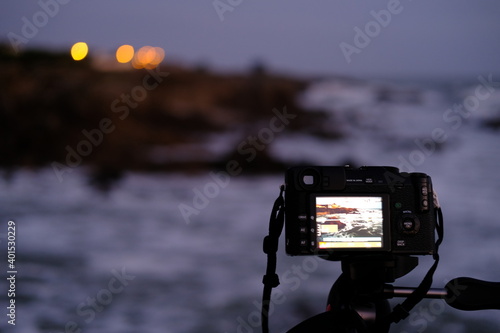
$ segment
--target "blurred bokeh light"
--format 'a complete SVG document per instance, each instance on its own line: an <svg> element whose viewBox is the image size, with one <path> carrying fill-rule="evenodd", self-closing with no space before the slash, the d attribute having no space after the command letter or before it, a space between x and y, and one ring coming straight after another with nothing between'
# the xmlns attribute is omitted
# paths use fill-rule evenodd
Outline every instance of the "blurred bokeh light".
<svg viewBox="0 0 500 333"><path fill-rule="evenodd" d="M71 55L73 59L73 60L78 61L82 60L87 56L88 52L88 45L84 42L78 42L74 44L71 49Z"/></svg>
<svg viewBox="0 0 500 333"><path fill-rule="evenodd" d="M129 45L122 45L117 49L116 54L116 58L119 63L126 63L130 62L133 58L135 53L133 46Z"/></svg>
<svg viewBox="0 0 500 333"><path fill-rule="evenodd" d="M137 69L141 69L144 68L148 69L152 69L156 67L163 61L165 53L163 49L159 47L143 46L137 51L133 60L132 61L132 66Z"/></svg>

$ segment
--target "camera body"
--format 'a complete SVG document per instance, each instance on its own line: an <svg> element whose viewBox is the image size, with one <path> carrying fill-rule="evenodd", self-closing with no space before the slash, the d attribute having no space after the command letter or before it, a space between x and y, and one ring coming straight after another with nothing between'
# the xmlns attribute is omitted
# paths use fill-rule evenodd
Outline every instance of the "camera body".
<svg viewBox="0 0 500 333"><path fill-rule="evenodd" d="M431 178L423 173L400 173L398 167L368 166L357 168L347 166L308 166L288 168L285 177L285 217L286 251L288 255L317 255L332 260L339 260L347 256L383 253L417 255L433 254L435 250L435 233L436 219Z"/></svg>

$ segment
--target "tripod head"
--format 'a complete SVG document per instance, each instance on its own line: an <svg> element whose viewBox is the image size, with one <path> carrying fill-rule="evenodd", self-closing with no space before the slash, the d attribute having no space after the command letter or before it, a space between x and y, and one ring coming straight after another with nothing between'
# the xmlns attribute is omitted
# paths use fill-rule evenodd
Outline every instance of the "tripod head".
<svg viewBox="0 0 500 333"><path fill-rule="evenodd" d="M310 318L287 332L291 333L317 332L388 332L391 323L390 319L391 309L384 293L390 283L412 271L418 264L418 258L407 256L384 254L386 255L364 255L348 257L341 261L342 273L332 287L328 297L327 312Z"/></svg>
<svg viewBox="0 0 500 333"><path fill-rule="evenodd" d="M442 289L431 289L433 276L439 262L438 250L443 238L443 216L436 193L432 189L429 176L420 173L404 174L393 168L383 167L366 168L355 170L332 167L308 167L287 170L288 201L283 197L285 186L280 186L280 194L273 205L269 225L269 235L264 238L263 250L267 255L266 273L263 278L264 285L261 316L263 333L268 333L269 307L272 289L279 285L279 279L276 273L276 255L279 240L285 221L285 207L289 231L287 238L287 253L291 255L317 255L328 260L341 261L342 273L332 287L328 296L327 311L306 320L287 332L294 333L306 333L315 332L384 333L389 331L390 325L408 317L411 310L424 298L442 298L452 307L464 310L500 309L500 283L482 281L470 278L457 278L452 280ZM394 287L390 283L412 271L418 264L418 258L410 256L432 254L434 262L417 288ZM391 309L388 298L405 297L404 301ZM358 203L354 211L349 203L352 198L360 199L364 206ZM372 230L375 221L382 221L382 232ZM335 234L340 234L340 245L347 245L347 249L336 244ZM354 218L344 217L344 223L337 215L354 214ZM349 231L347 235L343 234L345 227ZM316 192L325 192L322 197ZM366 191L371 196L362 196ZM328 198L325 204L321 199Z"/></svg>
<svg viewBox="0 0 500 333"><path fill-rule="evenodd" d="M412 257L394 257L388 256L376 257L364 256L357 258L349 258L342 261L342 273L332 287L327 301L327 311L312 317L304 321L287 332L290 333L320 332L351 333L383 333L389 331L391 323L391 310L388 299L395 297L407 297L415 292L416 288L394 287L390 283L410 272L418 263L418 258ZM473 310L500 309L500 282L488 282L466 277L454 278L442 289L429 289L424 296L424 298L444 299L448 305L457 309L469 311Z"/></svg>

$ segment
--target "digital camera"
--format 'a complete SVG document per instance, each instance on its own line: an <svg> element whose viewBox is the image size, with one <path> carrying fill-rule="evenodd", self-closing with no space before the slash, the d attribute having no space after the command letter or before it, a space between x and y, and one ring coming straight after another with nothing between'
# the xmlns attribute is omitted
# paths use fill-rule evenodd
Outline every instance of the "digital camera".
<svg viewBox="0 0 500 333"><path fill-rule="evenodd" d="M436 217L431 178L423 173L400 173L397 167L369 166L358 168L331 166L308 166L288 168L285 177L285 217L286 251L288 255L319 255L331 260L339 260L348 255L381 253L422 255L435 253L435 235Z"/></svg>

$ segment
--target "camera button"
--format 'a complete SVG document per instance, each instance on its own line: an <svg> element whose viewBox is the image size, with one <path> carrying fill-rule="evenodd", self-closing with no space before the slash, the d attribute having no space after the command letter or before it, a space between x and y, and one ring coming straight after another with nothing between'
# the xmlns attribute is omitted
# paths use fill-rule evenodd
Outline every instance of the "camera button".
<svg viewBox="0 0 500 333"><path fill-rule="evenodd" d="M422 195L427 196L428 194L428 187L426 186L422 186L422 187L421 191Z"/></svg>
<svg viewBox="0 0 500 333"><path fill-rule="evenodd" d="M415 226L415 222L412 220L406 220L404 221L403 222L403 228L408 231L409 231L413 230Z"/></svg>
<svg viewBox="0 0 500 333"><path fill-rule="evenodd" d="M418 218L416 216L412 215L406 215L405 217L404 215L400 221L400 229L402 233L409 235L412 235L417 234L420 228L420 222Z"/></svg>

